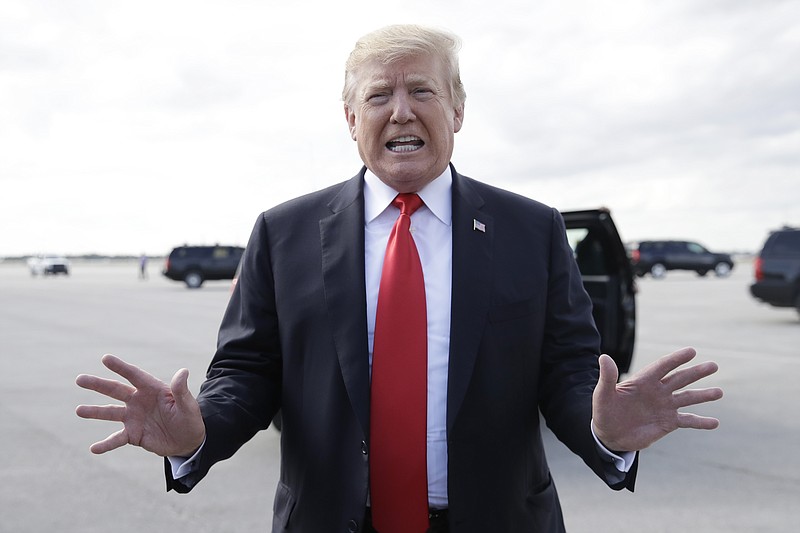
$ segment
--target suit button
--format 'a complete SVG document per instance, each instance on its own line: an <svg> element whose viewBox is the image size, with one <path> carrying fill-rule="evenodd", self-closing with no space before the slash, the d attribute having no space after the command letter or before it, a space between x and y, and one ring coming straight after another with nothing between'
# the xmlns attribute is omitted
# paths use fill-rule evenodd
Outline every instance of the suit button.
<svg viewBox="0 0 800 533"><path fill-rule="evenodd" d="M361 452L363 455L367 455L368 453L367 445L365 441L362 441L361 444Z"/></svg>
<svg viewBox="0 0 800 533"><path fill-rule="evenodd" d="M358 530L358 523L354 520L350 520L348 523L348 531L351 533L356 533Z"/></svg>

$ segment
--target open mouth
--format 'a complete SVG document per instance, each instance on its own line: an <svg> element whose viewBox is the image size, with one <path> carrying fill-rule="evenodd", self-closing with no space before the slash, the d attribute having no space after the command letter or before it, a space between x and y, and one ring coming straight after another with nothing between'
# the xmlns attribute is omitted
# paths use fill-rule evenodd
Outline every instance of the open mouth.
<svg viewBox="0 0 800 533"><path fill-rule="evenodd" d="M390 151L398 153L407 152L412 152L417 150L424 146L424 141L418 137L414 136L401 136L386 143L386 146Z"/></svg>

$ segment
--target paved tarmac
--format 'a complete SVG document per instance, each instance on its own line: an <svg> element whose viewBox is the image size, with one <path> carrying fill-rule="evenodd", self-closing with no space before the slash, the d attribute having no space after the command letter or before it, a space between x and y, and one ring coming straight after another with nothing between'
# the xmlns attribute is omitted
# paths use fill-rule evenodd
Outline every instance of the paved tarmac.
<svg viewBox="0 0 800 533"><path fill-rule="evenodd" d="M100 397L73 385L77 373L107 373L99 361L102 354L111 351L167 381L180 366L190 368L190 386L196 393L212 354L218 326L229 294L229 282L212 282L195 291L161 277L158 264L150 263L150 280L138 280L136 263L107 264L75 263L70 277L32 278L22 264L6 263L0 265L0 533L66 533L166 531L173 533L269 532L272 504L279 466L279 434L272 429L260 433L230 460L215 466L207 478L188 496L165 492L162 460L132 446L98 457L87 451L90 444L117 429L116 424L78 419L73 412L78 403L96 403ZM640 279L637 346L633 370L682 345L696 346L702 359L716 359L722 370L706 382L725 387L725 399L697 410L720 417L722 424L716 432L679 431L642 452L636 493L610 491L567 449L547 434L548 454L570 533L637 532L795 532L800 498L800 423L797 379L800 374L800 319L794 310L777 310L755 302L746 290L753 272L750 263L742 263L728 279L701 278L689 273L670 273L665 280Z"/></svg>

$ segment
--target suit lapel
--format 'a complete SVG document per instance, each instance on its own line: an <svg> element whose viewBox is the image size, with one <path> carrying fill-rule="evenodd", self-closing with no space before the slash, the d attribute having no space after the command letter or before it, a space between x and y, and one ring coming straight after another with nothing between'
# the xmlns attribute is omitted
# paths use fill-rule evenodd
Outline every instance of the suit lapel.
<svg viewBox="0 0 800 533"><path fill-rule="evenodd" d="M447 430L450 431L462 405L472 374L490 303L492 245L494 233L493 218L481 210L484 200L464 177L457 174L453 168L453 211L452 230L453 234L452 289L449 368L448 381Z"/></svg>
<svg viewBox="0 0 800 533"><path fill-rule="evenodd" d="M363 172L348 181L329 205L333 214L320 220L320 234L322 253L322 274L327 310L333 326L334 341L345 385L353 408L366 435L369 428L369 375L365 287Z"/></svg>
<svg viewBox="0 0 800 533"><path fill-rule="evenodd" d="M361 174L348 181L329 205L333 215L320 220L320 233L322 252L322 275L328 313L333 325L334 341L345 385L353 408L366 435L369 430L369 377L365 287L363 169ZM490 277L494 229L493 218L481 210L484 201L466 179L453 171L453 264L447 418L447 429L451 429L463 402L472 374L490 303ZM484 225L484 232L475 228L475 221Z"/></svg>

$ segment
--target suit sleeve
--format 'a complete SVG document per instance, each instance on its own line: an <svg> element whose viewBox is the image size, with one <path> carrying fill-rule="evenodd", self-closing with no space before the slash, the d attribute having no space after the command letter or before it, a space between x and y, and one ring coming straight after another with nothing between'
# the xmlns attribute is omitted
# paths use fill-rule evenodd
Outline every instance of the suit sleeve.
<svg viewBox="0 0 800 533"><path fill-rule="evenodd" d="M547 315L542 362L543 369L540 387L540 407L547 424L556 436L584 461L592 470L612 488L618 490L624 488L633 489L638 463L638 456L627 475L618 471L615 466L600 454L591 431L592 395L599 376L598 356L600 352L600 337L594 324L591 301L583 286L582 277L574 258L574 254L566 238L566 231L563 219L557 210L553 210L549 271Z"/></svg>
<svg viewBox="0 0 800 533"><path fill-rule="evenodd" d="M198 396L198 400L206 428L206 440L201 455L191 473L179 480L173 480L168 462L166 466L167 488L186 493L206 475L212 465L231 456L258 431L266 428L279 408L281 389L281 357L268 234L263 214L256 223L242 259L239 277L233 291L219 330L216 352Z"/></svg>

